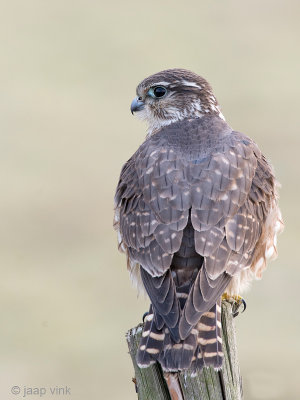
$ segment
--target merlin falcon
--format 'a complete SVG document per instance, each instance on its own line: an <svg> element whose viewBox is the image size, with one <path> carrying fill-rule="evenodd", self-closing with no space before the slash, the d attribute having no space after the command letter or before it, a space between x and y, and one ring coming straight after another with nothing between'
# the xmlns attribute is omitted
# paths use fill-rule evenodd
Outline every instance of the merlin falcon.
<svg viewBox="0 0 300 400"><path fill-rule="evenodd" d="M277 185L272 168L255 143L247 136L234 130L227 124L208 82L197 74L183 69L170 69L155 74L143 80L137 87L137 96L131 104L131 112L148 123L148 132L144 142L122 168L115 196L115 227L118 233L119 247L126 254L131 277L140 290L145 290L151 301L150 311L146 317L136 361L141 368L158 361L165 372L174 372L190 368L194 371L210 366L221 369L223 359L221 329L221 299L224 292L228 297L240 295L253 279L261 277L267 261L277 255L276 245L278 233L282 230L283 224L278 204Z"/></svg>

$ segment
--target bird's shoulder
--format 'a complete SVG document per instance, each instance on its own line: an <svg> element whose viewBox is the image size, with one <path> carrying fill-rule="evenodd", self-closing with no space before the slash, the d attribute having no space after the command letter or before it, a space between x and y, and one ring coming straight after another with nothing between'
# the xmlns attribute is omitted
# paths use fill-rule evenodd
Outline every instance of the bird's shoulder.
<svg viewBox="0 0 300 400"><path fill-rule="evenodd" d="M211 147L217 143L223 140L231 134L232 130L230 126L223 120L216 116L208 115L201 118L189 118L173 123L162 128L156 133L151 136L144 142L143 147L154 146L162 146L168 148L173 148L178 151L183 150L181 151L192 149L198 150Z"/></svg>
<svg viewBox="0 0 300 400"><path fill-rule="evenodd" d="M217 116L208 115L201 118L187 119L171 124L162 128L156 133L147 138L133 155L127 163L133 166L136 162L142 162L143 166L148 166L155 160L158 162L163 161L167 158L168 160L183 158L188 162L208 158L213 154L223 154L230 151L235 154L242 153L243 157L248 157L250 153L255 155L260 159L261 153L258 147L251 138L240 132L233 130L224 120Z"/></svg>
<svg viewBox="0 0 300 400"><path fill-rule="evenodd" d="M173 181L185 181L181 171L188 169L188 181L195 181L195 177L199 177L202 170L220 171L226 178L231 179L242 175L243 170L251 182L258 164L265 164L263 169L268 170L268 164L254 141L243 133L234 130L223 120L217 116L205 116L201 118L189 119L170 124L146 139L128 161L123 165L117 190L117 199L131 195L134 187L146 186L149 179L153 182L156 178L158 187L165 183L163 176L167 175ZM139 182L138 186L135 182Z"/></svg>

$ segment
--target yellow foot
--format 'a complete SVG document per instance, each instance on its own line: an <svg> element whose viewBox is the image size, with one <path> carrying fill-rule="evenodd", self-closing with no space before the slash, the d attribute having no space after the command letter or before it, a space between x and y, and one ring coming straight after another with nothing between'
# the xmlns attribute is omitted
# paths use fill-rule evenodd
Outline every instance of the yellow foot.
<svg viewBox="0 0 300 400"><path fill-rule="evenodd" d="M237 295L230 295L225 292L222 296L222 300L228 301L228 302L232 304L232 311L233 317L236 317L240 312L239 310L242 305L243 307L243 308L241 312L244 312L246 309L246 303L244 299L241 296Z"/></svg>
<svg viewBox="0 0 300 400"><path fill-rule="evenodd" d="M225 292L222 296L222 300L225 300L229 302L240 302L244 299L241 296L237 295L229 295L229 294Z"/></svg>

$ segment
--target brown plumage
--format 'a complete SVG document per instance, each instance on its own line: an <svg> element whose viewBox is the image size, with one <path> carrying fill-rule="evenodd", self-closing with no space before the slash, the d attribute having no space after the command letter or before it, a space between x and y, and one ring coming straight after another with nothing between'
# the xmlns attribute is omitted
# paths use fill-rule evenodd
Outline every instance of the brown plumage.
<svg viewBox="0 0 300 400"><path fill-rule="evenodd" d="M158 360L165 371L175 371L190 368L196 369L211 365L220 369L223 357L221 338L220 297L225 291L231 295L238 295L253 277L260 277L267 260L276 254L276 235L282 228L281 216L277 203L276 184L272 169L254 142L244 134L234 131L226 124L210 87L204 79L191 72L183 70L167 70L146 79L137 87L138 98L131 108L149 122L149 130L147 139L123 167L115 196L116 213L115 224L119 234L120 248L127 253L129 268L137 281L141 282L152 303L146 321L138 355L138 363L142 368ZM155 87L160 87L158 94L163 96L155 98Z"/></svg>

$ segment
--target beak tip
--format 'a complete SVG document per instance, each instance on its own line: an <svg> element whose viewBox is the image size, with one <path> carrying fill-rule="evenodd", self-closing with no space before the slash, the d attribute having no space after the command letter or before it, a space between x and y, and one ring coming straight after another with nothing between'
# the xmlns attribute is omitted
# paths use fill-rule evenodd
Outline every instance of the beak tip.
<svg viewBox="0 0 300 400"><path fill-rule="evenodd" d="M144 102L137 97L132 101L130 109L133 116L134 112L142 110L144 107Z"/></svg>

